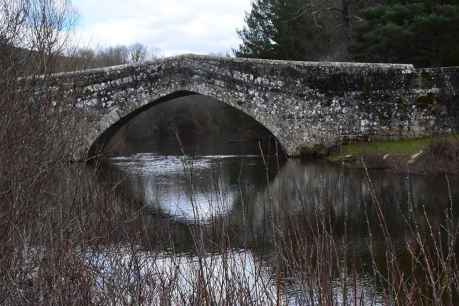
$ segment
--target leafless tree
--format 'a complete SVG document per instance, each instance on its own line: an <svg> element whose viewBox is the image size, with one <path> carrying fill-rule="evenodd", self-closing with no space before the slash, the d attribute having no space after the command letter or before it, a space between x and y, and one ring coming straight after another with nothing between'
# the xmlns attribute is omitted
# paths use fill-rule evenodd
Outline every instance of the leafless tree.
<svg viewBox="0 0 459 306"><path fill-rule="evenodd" d="M140 63L145 61L147 57L148 49L146 46L140 43L135 43L128 47L129 53L129 59L131 63Z"/></svg>
<svg viewBox="0 0 459 306"><path fill-rule="evenodd" d="M111 66L124 64L128 63L129 59L129 51L127 47L125 46L118 46L114 47L109 47L98 51L97 54L96 59L97 57L98 66Z"/></svg>
<svg viewBox="0 0 459 306"><path fill-rule="evenodd" d="M29 2L26 0L13 1L7 0L0 0L0 45L2 46L9 45L15 43L19 40L21 36L20 34L24 28L25 22L29 7Z"/></svg>
<svg viewBox="0 0 459 306"><path fill-rule="evenodd" d="M9 79L11 73L15 74L18 69L18 64L17 62L20 58L19 54L12 48L24 39L24 32L29 6L29 2L25 0L12 1L8 0L0 0L0 69L2 73L2 77L5 81ZM13 74L11 78L15 77Z"/></svg>
<svg viewBox="0 0 459 306"><path fill-rule="evenodd" d="M62 55L65 48L68 44L69 38L78 18L78 14L69 0L29 0L29 10L26 17L27 32L28 36L24 47L37 52L37 57L36 67L39 72L45 74L56 59L57 56Z"/></svg>
<svg viewBox="0 0 459 306"><path fill-rule="evenodd" d="M108 47L96 50L89 48L75 48L66 54L66 57L63 61L67 63L66 68L60 70L80 70L92 68L121 65L131 63L141 63L150 60L154 60L161 57L159 48L149 48L139 42L128 47L121 45L113 47Z"/></svg>

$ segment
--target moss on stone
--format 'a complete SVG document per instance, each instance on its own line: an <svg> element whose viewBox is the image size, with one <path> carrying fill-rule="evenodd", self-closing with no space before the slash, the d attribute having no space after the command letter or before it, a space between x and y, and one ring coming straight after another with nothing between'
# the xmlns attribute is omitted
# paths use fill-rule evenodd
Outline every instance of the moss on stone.
<svg viewBox="0 0 459 306"><path fill-rule="evenodd" d="M422 71L421 75L420 73L420 79L422 86L428 87L432 87L433 85L433 80L434 82L433 76L429 73L425 71Z"/></svg>
<svg viewBox="0 0 459 306"><path fill-rule="evenodd" d="M423 109L427 109L434 110L436 107L438 103L437 97L436 97L432 94L430 93L424 96L420 96L416 98L416 103L417 107Z"/></svg>

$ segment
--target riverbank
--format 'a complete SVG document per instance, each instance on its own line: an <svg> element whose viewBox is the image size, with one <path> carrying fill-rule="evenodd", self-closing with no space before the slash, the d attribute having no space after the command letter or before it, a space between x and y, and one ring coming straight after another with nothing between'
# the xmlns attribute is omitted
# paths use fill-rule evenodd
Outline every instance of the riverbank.
<svg viewBox="0 0 459 306"><path fill-rule="evenodd" d="M459 174L459 134L450 134L452 135L402 140L392 141L385 141L345 144L339 147L337 151L328 155L326 159L331 162L353 168L358 168L381 169L401 173L432 174Z"/></svg>

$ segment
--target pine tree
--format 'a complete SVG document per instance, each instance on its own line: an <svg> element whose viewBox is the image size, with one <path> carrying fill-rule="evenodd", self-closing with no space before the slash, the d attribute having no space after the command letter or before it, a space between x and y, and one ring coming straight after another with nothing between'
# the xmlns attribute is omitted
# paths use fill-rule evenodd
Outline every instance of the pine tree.
<svg viewBox="0 0 459 306"><path fill-rule="evenodd" d="M355 37L356 42L351 51L355 59L360 61L406 63L412 63L418 66L440 66L459 65L459 0L448 1L444 0L402 1L390 0L386 4L365 10L363 14L365 21L363 25L356 30Z"/></svg>
<svg viewBox="0 0 459 306"><path fill-rule="evenodd" d="M237 32L242 39L242 43L234 53L240 57L250 57L274 59L297 60L314 60L322 58L329 48L331 39L321 18L315 18L312 13L312 6L307 4L306 0L255 0L252 5L252 10L245 18L246 26L241 30Z"/></svg>
<svg viewBox="0 0 459 306"><path fill-rule="evenodd" d="M247 14L245 19L246 25L242 30L238 31L238 34L242 40L242 44L240 45L239 49L235 51L236 56L242 57L263 58L275 58L275 49L276 49L274 40L274 26L272 22L274 18L273 6L272 5L271 0L257 0L252 3L252 8L250 14Z"/></svg>

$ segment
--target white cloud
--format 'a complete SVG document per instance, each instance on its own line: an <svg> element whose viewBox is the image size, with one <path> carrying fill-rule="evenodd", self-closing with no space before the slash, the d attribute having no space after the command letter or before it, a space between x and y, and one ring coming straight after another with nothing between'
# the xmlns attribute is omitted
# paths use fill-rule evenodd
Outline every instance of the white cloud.
<svg viewBox="0 0 459 306"><path fill-rule="evenodd" d="M77 38L80 44L97 47L122 44L126 45L139 42L150 47L160 48L165 55L173 55L183 53L222 53L238 46L239 40L235 29L243 27L245 12L250 9L251 0L232 0L228 1L214 0L80 0L74 0L74 4L80 13L81 21L77 31Z"/></svg>

